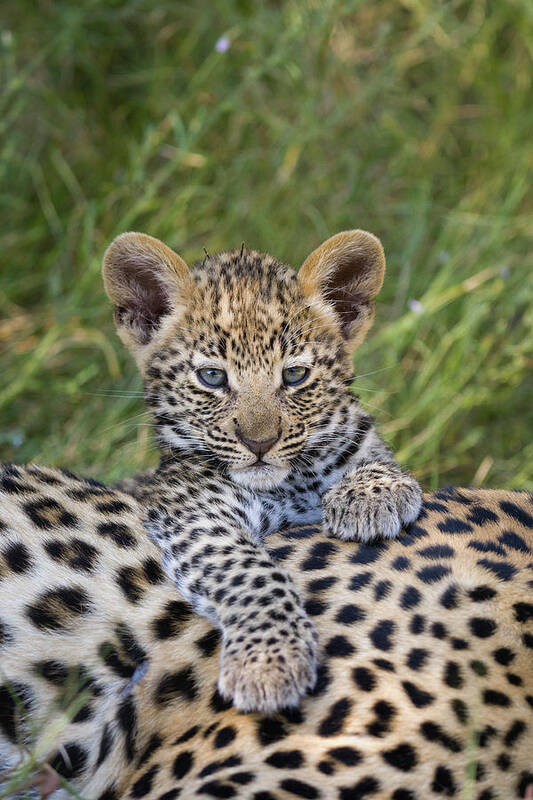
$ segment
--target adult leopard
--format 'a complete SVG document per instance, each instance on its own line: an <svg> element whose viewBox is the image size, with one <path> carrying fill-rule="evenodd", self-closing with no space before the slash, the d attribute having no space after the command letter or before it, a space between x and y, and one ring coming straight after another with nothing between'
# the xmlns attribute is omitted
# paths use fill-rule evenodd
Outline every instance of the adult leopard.
<svg viewBox="0 0 533 800"><path fill-rule="evenodd" d="M196 616L162 572L158 549L146 538L142 522L144 508L131 496L55 469L5 467L1 473L0 576L1 685L0 690L0 754L10 766L30 752L53 766L87 800L238 797L259 800L306 798L391 798L405 800L467 796L479 799L523 797L533 781L533 604L532 599L533 497L525 492L448 490L426 495L420 519L397 540L362 544L338 541L309 526L273 535L266 541L271 558L291 572L322 642L318 682L298 708L273 715L239 713L216 691L220 636L207 620Z"/></svg>

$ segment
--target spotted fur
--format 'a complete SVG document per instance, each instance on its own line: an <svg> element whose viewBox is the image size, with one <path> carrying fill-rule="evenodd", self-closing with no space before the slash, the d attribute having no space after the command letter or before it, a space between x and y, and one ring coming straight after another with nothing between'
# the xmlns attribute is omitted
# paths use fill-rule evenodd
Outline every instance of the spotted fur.
<svg viewBox="0 0 533 800"><path fill-rule="evenodd" d="M533 780L533 496L526 492L447 490L425 495L420 517L399 539L366 543L340 541L309 525L270 535L265 542L273 563L289 572L322 641L317 683L298 708L271 715L238 713L217 691L221 634L207 620L197 616L160 569L160 549L146 538L143 525L144 506L129 495L55 469L4 467L0 473L0 759L12 767L30 751L50 763L86 800L229 798L249 800L348 799L440 800L444 797L472 797L476 800L524 798ZM68 798L66 790L53 797Z"/></svg>
<svg viewBox="0 0 533 800"><path fill-rule="evenodd" d="M114 305L119 334L135 355L143 376L148 406L156 419L164 459L147 488L140 483L137 495L146 503L148 533L163 551L163 567L186 600L221 630L223 645L218 689L241 710L273 711L298 704L301 696L316 681L317 635L288 571L275 564L263 544L265 535L293 524L322 522L335 537L362 541L397 537L403 525L413 521L419 512L421 491L416 481L399 467L349 388L353 378L353 352L373 320L374 299L383 282L384 256L379 240L364 231L349 231L332 237L309 256L298 273L267 255L243 249L207 258L190 270L182 259L162 243L142 234L123 234L106 251L103 273L107 291ZM204 372L214 372L224 383L219 386L206 386ZM305 375L293 385L283 379L288 369Z"/></svg>

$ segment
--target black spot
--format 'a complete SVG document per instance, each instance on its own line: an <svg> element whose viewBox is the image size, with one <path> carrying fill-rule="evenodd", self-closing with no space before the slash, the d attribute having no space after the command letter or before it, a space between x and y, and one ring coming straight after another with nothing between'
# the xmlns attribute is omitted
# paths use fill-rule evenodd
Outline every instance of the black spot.
<svg viewBox="0 0 533 800"><path fill-rule="evenodd" d="M482 506L474 505L469 510L466 518L476 526L481 526L488 522L498 522L498 516L490 510Z"/></svg>
<svg viewBox="0 0 533 800"><path fill-rule="evenodd" d="M323 614L328 608L328 604L322 600L318 598L310 598L305 602L304 607L307 614L311 616L319 616Z"/></svg>
<svg viewBox="0 0 533 800"><path fill-rule="evenodd" d="M394 570L399 571L406 571L410 566L410 562L408 558L404 556L400 556L392 561L391 566Z"/></svg>
<svg viewBox="0 0 533 800"><path fill-rule="evenodd" d="M111 727L108 722L106 723L101 736L98 755L96 763L97 768L103 763L111 751L111 749L113 742L113 735Z"/></svg>
<svg viewBox="0 0 533 800"><path fill-rule="evenodd" d="M379 668L391 672L395 672L395 667L393 663L387 659L380 658L376 658L372 660L375 665Z"/></svg>
<svg viewBox="0 0 533 800"><path fill-rule="evenodd" d="M195 645L199 648L204 657L210 657L216 650L220 642L220 634L218 630L214 629L209 631L201 638L195 641Z"/></svg>
<svg viewBox="0 0 533 800"><path fill-rule="evenodd" d="M61 746L61 750L49 762L50 767L63 777L69 780L79 776L84 770L87 760L87 752L78 743L70 742Z"/></svg>
<svg viewBox="0 0 533 800"><path fill-rule="evenodd" d="M35 603L26 607L26 615L36 627L42 630L57 630L71 626L74 622L73 618L87 614L91 611L92 605L85 590L79 586L62 586L43 593Z"/></svg>
<svg viewBox="0 0 533 800"><path fill-rule="evenodd" d="M99 524L96 529L98 534L103 537L111 539L118 547L125 548L133 547L136 543L136 538L126 524L111 521L107 521Z"/></svg>
<svg viewBox="0 0 533 800"><path fill-rule="evenodd" d="M292 778L281 780L280 784L280 788L298 797L307 798L311 800L319 797L319 792L314 786Z"/></svg>
<svg viewBox="0 0 533 800"><path fill-rule="evenodd" d="M418 554L424 558L430 559L449 558L453 557L455 553L454 549L448 545L434 545L418 550Z"/></svg>
<svg viewBox="0 0 533 800"><path fill-rule="evenodd" d="M301 767L304 762L303 754L298 750L291 750L289 751L279 751L275 752L267 758L265 760L266 763L273 767L283 769L293 769Z"/></svg>
<svg viewBox="0 0 533 800"><path fill-rule="evenodd" d="M119 798L114 785L108 787L98 796L97 800L119 800Z"/></svg>
<svg viewBox="0 0 533 800"><path fill-rule="evenodd" d="M207 764L199 773L200 778L206 777L213 774L218 771L232 767L238 766L242 763L242 759L236 754L225 759L214 761Z"/></svg>
<svg viewBox="0 0 533 800"><path fill-rule="evenodd" d="M330 657L348 657L354 653L354 648L346 638L340 634L331 638L326 644L325 649L326 654Z"/></svg>
<svg viewBox="0 0 533 800"><path fill-rule="evenodd" d="M464 650L469 648L469 644L466 640L456 637L452 637L451 642L452 648L456 650Z"/></svg>
<svg viewBox="0 0 533 800"><path fill-rule="evenodd" d="M136 604L140 601L144 593L143 581L138 570L133 567L122 567L117 572L117 583L129 602Z"/></svg>
<svg viewBox="0 0 533 800"><path fill-rule="evenodd" d="M418 708L426 707L427 706L434 702L435 698L433 695L418 687L410 681L403 681L402 685L411 702Z"/></svg>
<svg viewBox="0 0 533 800"><path fill-rule="evenodd" d="M154 752L155 752L159 749L163 742L162 738L158 733L154 733L150 738L145 748L140 756L138 760L138 767L142 766L143 764L147 762Z"/></svg>
<svg viewBox="0 0 533 800"><path fill-rule="evenodd" d="M12 633L10 631L9 627L4 622L0 620L0 647L9 644L13 639Z"/></svg>
<svg viewBox="0 0 533 800"><path fill-rule="evenodd" d="M339 790L339 800L362 800L367 796L376 793L380 788L379 782L374 777L368 776L362 779L351 787L341 787Z"/></svg>
<svg viewBox="0 0 533 800"><path fill-rule="evenodd" d="M153 781L159 770L159 764L155 764L147 770L133 785L131 791L131 797L138 798L144 797L151 791L152 787Z"/></svg>
<svg viewBox="0 0 533 800"><path fill-rule="evenodd" d="M363 667L355 667L352 673L354 681L360 690L367 692L371 691L376 687L377 680L373 672L367 668Z"/></svg>
<svg viewBox="0 0 533 800"><path fill-rule="evenodd" d="M370 572L364 572L353 576L351 580L348 588L352 591L358 591L365 587L372 580L373 574Z"/></svg>
<svg viewBox="0 0 533 800"><path fill-rule="evenodd" d="M411 633L417 635L423 633L425 629L426 623L425 617L416 613L412 618L410 624L409 629Z"/></svg>
<svg viewBox="0 0 533 800"><path fill-rule="evenodd" d="M500 580L508 581L515 576L517 569L509 563L505 562L497 562L487 559L479 559L477 564L494 573Z"/></svg>
<svg viewBox="0 0 533 800"><path fill-rule="evenodd" d="M350 558L350 562L354 564L366 564L373 563L381 557L383 553L383 546L367 545L359 544L355 553Z"/></svg>
<svg viewBox="0 0 533 800"><path fill-rule="evenodd" d="M69 672L68 666L60 662L49 660L34 662L33 669L36 674L55 685L62 686L67 679Z"/></svg>
<svg viewBox="0 0 533 800"><path fill-rule="evenodd" d="M321 722L318 729L318 735L327 737L335 735L341 732L346 718L349 713L352 706L352 701L348 698L342 698L332 705L327 716Z"/></svg>
<svg viewBox="0 0 533 800"><path fill-rule="evenodd" d="M286 545L275 548L267 549L272 558L276 561L282 561L289 557L288 556L292 554L294 550L294 546L290 545Z"/></svg>
<svg viewBox="0 0 533 800"><path fill-rule="evenodd" d="M362 760L362 756L360 752L354 748L349 746L341 746L330 749L327 754L334 759L347 766L354 767Z"/></svg>
<svg viewBox="0 0 533 800"><path fill-rule="evenodd" d="M11 681L0 686L0 729L3 733L11 742L16 743L21 739L20 723L30 711L32 700L32 694L29 686L15 681Z"/></svg>
<svg viewBox="0 0 533 800"><path fill-rule="evenodd" d="M149 557L144 561L142 566L145 577L150 584L155 585L162 583L165 579L164 573L159 563L153 558Z"/></svg>
<svg viewBox="0 0 533 800"><path fill-rule="evenodd" d="M303 562L301 566L304 571L323 569L327 567L328 563L328 557L332 555L338 551L338 546L331 542L325 541L314 543L309 552L308 558Z"/></svg>
<svg viewBox="0 0 533 800"><path fill-rule="evenodd" d="M492 636L496 633L497 626L494 620L488 618L474 617L469 620L469 626L473 635L482 638L487 638Z"/></svg>
<svg viewBox="0 0 533 800"><path fill-rule="evenodd" d="M372 709L376 715L376 719L372 722L366 725L366 729L368 734L379 738L385 735L390 729L390 723L396 712L394 706L385 700L376 701Z"/></svg>
<svg viewBox="0 0 533 800"><path fill-rule="evenodd" d="M408 743L401 743L395 748L383 752L382 757L387 763L399 770L407 772L414 768L418 761L414 748Z"/></svg>
<svg viewBox="0 0 533 800"><path fill-rule="evenodd" d="M190 701L196 699L198 692L197 684L193 667L189 666L175 673L168 673L163 676L158 685L155 694L155 699L156 703L165 705L180 698Z"/></svg>
<svg viewBox="0 0 533 800"><path fill-rule="evenodd" d="M353 604L349 604L342 607L338 612L335 619L338 623L345 624L352 624L364 620L366 617L366 612L358 606Z"/></svg>
<svg viewBox="0 0 533 800"><path fill-rule="evenodd" d="M133 510L125 503L117 499L96 503L96 508L99 512L104 513L117 514L123 512L130 512Z"/></svg>
<svg viewBox="0 0 533 800"><path fill-rule="evenodd" d="M511 760L509 756L505 753L501 753L496 760L496 763L500 770L507 771L511 765Z"/></svg>
<svg viewBox="0 0 533 800"><path fill-rule="evenodd" d="M451 517L447 517L444 522L438 522L437 526L440 531L446 533L457 534L469 532L473 531L473 527L469 524L457 518Z"/></svg>
<svg viewBox="0 0 533 800"><path fill-rule="evenodd" d="M455 795L457 790L452 773L449 769L439 764L435 770L433 780L431 787L433 791L450 797Z"/></svg>
<svg viewBox="0 0 533 800"><path fill-rule="evenodd" d="M382 580L375 585L374 590L374 600L378 601L388 596L390 593L393 586L392 582L388 580Z"/></svg>
<svg viewBox="0 0 533 800"><path fill-rule="evenodd" d="M447 632L446 628L442 623L438 622L434 622L431 626L431 632L434 637L438 639L443 639L447 636Z"/></svg>
<svg viewBox="0 0 533 800"><path fill-rule="evenodd" d="M183 751L174 760L172 768L172 772L175 778L181 779L191 770L194 760L194 754L189 751Z"/></svg>
<svg viewBox="0 0 533 800"><path fill-rule="evenodd" d="M488 600L493 598L497 594L496 590L489 586L485 585L481 585L476 587L468 592L468 595L472 601L476 602L480 602Z"/></svg>
<svg viewBox="0 0 533 800"><path fill-rule="evenodd" d="M236 737L236 729L232 726L226 726L218 731L213 741L213 746L218 749L228 746Z"/></svg>
<svg viewBox="0 0 533 800"><path fill-rule="evenodd" d="M428 721L421 724L420 729L423 736L429 741L437 741L444 747L452 752L460 752L462 749L462 744L456 739L450 736L437 723L430 721Z"/></svg>
<svg viewBox="0 0 533 800"><path fill-rule="evenodd" d="M477 675L481 677L485 676L487 673L487 668L485 664L481 661L476 659L470 662L470 666L473 672Z"/></svg>
<svg viewBox="0 0 533 800"><path fill-rule="evenodd" d="M504 738L504 742L507 747L511 747L520 737L526 730L527 728L526 724L521 720L515 720L511 725L506 733Z"/></svg>
<svg viewBox="0 0 533 800"><path fill-rule="evenodd" d="M506 551L502 546L495 543L491 541L485 541L473 539L468 542L467 547L482 553L494 553L497 555L505 557L507 555Z"/></svg>
<svg viewBox="0 0 533 800"><path fill-rule="evenodd" d="M246 785L256 779L254 773L241 771L242 772L234 773L232 774L230 779L231 781L240 785Z"/></svg>
<svg viewBox="0 0 533 800"><path fill-rule="evenodd" d="M174 741L174 745L177 745L186 742L195 737L200 730L200 727L196 725L186 730L184 734L183 734Z"/></svg>
<svg viewBox="0 0 533 800"><path fill-rule="evenodd" d="M392 800L416 800L416 794L410 790L402 788L398 788L393 792L392 796Z"/></svg>
<svg viewBox="0 0 533 800"><path fill-rule="evenodd" d="M339 579L333 576L326 577L314 579L308 582L307 587L310 593L318 592L326 590L330 588L337 583Z"/></svg>
<svg viewBox="0 0 533 800"><path fill-rule="evenodd" d="M456 717L461 724L466 724L468 721L468 709L466 705L462 700L458 698L454 698L450 704L453 711Z"/></svg>
<svg viewBox="0 0 533 800"><path fill-rule="evenodd" d="M107 666L116 674L124 678L131 678L135 670L135 666L131 664L128 664L120 658L116 647L112 642L104 641L98 646L98 655Z"/></svg>
<svg viewBox="0 0 533 800"><path fill-rule="evenodd" d="M425 583L429 584L437 582L443 579L447 575L451 573L451 568L441 564L435 564L421 569L416 572L418 578Z"/></svg>
<svg viewBox="0 0 533 800"><path fill-rule="evenodd" d="M504 545L509 548L520 552L529 553L531 552L531 548L529 547L524 539L513 531L504 531L500 536L498 540Z"/></svg>
<svg viewBox="0 0 533 800"><path fill-rule="evenodd" d="M28 502L23 505L23 509L36 527L42 530L48 530L55 529L60 526L71 528L75 528L79 523L78 518L63 507L54 499L45 497L36 501Z"/></svg>
<svg viewBox="0 0 533 800"><path fill-rule="evenodd" d="M520 778L517 787L517 793L519 797L524 798L529 785L533 784L533 772L527 771L521 771Z"/></svg>
<svg viewBox="0 0 533 800"><path fill-rule="evenodd" d="M318 665L317 672L317 678L314 687L308 692L310 696L316 697L326 692L331 682L331 677L327 663L322 663Z"/></svg>
<svg viewBox="0 0 533 800"><path fill-rule="evenodd" d="M220 713L229 710L232 706L231 699L224 699L216 688L212 695L210 702L210 706L212 710L216 713Z"/></svg>
<svg viewBox="0 0 533 800"><path fill-rule="evenodd" d="M187 603L177 600L172 600L165 605L164 614L153 621L152 626L155 636L159 639L167 639L179 635L183 628L186 622L190 620L192 615L191 608Z"/></svg>
<svg viewBox="0 0 533 800"><path fill-rule="evenodd" d="M443 593L440 598L439 602L445 609L450 610L457 608L458 604L458 588L456 584L451 584Z"/></svg>
<svg viewBox="0 0 533 800"><path fill-rule="evenodd" d="M525 528L533 529L533 517L520 507L508 501L503 501L499 503L501 510L519 522Z"/></svg>
<svg viewBox="0 0 533 800"><path fill-rule="evenodd" d="M422 598L420 592L416 587L412 586L408 586L403 592L400 598L400 605L402 609L407 610L416 606L419 604Z"/></svg>
<svg viewBox="0 0 533 800"><path fill-rule="evenodd" d="M426 650L421 648L413 648L408 653L406 662L408 667L413 670L418 670L422 668L425 664L430 653Z"/></svg>
<svg viewBox="0 0 533 800"><path fill-rule="evenodd" d="M394 633L396 627L394 622L390 620L381 620L374 628L369 635L372 642L376 648L385 651L391 650L393 645L391 639L391 637Z"/></svg>
<svg viewBox="0 0 533 800"><path fill-rule="evenodd" d="M445 667L444 674L444 681L450 688L458 689L462 688L464 682L462 676L460 666L456 662L448 661Z"/></svg>
<svg viewBox="0 0 533 800"><path fill-rule="evenodd" d="M258 724L257 731L258 736L261 746L265 747L286 737L288 733L284 724L280 719L272 717L265 717L260 720Z"/></svg>
<svg viewBox="0 0 533 800"><path fill-rule="evenodd" d="M158 800L176 800L179 796L181 792L181 789L171 789L158 797Z"/></svg>
<svg viewBox="0 0 533 800"><path fill-rule="evenodd" d="M9 568L14 572L18 574L21 574L27 571L32 565L32 560L28 548L21 542L11 543L3 552L3 555Z"/></svg>
<svg viewBox="0 0 533 800"><path fill-rule="evenodd" d="M216 780L204 784L200 786L196 793L199 794L205 794L211 797L218 798L232 798L237 796L237 792L230 784L221 782Z"/></svg>
<svg viewBox="0 0 533 800"><path fill-rule="evenodd" d="M511 701L507 695L497 690L486 689L483 693L483 702L487 704L502 707L507 707L511 705Z"/></svg>
<svg viewBox="0 0 533 800"><path fill-rule="evenodd" d="M521 623L524 623L528 621L533 618L533 603L519 602L513 605L516 620Z"/></svg>
<svg viewBox="0 0 533 800"><path fill-rule="evenodd" d="M128 761L132 761L135 754L135 745L137 729L137 715L135 705L130 695L122 700L118 708L117 715L117 720L120 728L124 735L126 757Z"/></svg>

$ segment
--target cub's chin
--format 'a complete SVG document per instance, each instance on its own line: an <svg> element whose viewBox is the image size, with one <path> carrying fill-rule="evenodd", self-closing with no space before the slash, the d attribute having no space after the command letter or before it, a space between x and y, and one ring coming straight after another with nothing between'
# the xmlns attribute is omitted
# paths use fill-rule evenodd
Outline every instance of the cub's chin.
<svg viewBox="0 0 533 800"><path fill-rule="evenodd" d="M229 470L229 475L234 482L245 487L256 490L267 490L272 489L280 485L286 478L289 472L289 467L282 467L265 463L265 464L251 466L243 468Z"/></svg>

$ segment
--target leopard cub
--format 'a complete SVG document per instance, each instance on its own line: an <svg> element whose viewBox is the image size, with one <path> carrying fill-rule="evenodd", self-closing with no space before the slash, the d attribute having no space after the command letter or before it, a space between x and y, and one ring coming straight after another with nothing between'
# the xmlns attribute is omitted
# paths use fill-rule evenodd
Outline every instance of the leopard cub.
<svg viewBox="0 0 533 800"><path fill-rule="evenodd" d="M382 286L386 262L380 241L370 233L354 229L331 237L309 256L297 273L271 256L243 249L206 257L191 268L164 243L141 233L126 233L116 238L105 253L103 271L106 291L114 306L118 334L134 355L143 377L147 404L155 419L162 456L156 473L134 489L145 506L147 531L161 549L164 568L185 599L219 628L222 638L219 692L241 710L271 712L296 704L315 683L318 648L317 635L288 572L275 563L264 545L264 535L294 524L322 523L334 537L361 541L394 537L419 515L421 500L419 484L398 466L350 389L353 374L353 353L373 322L375 297Z"/></svg>

